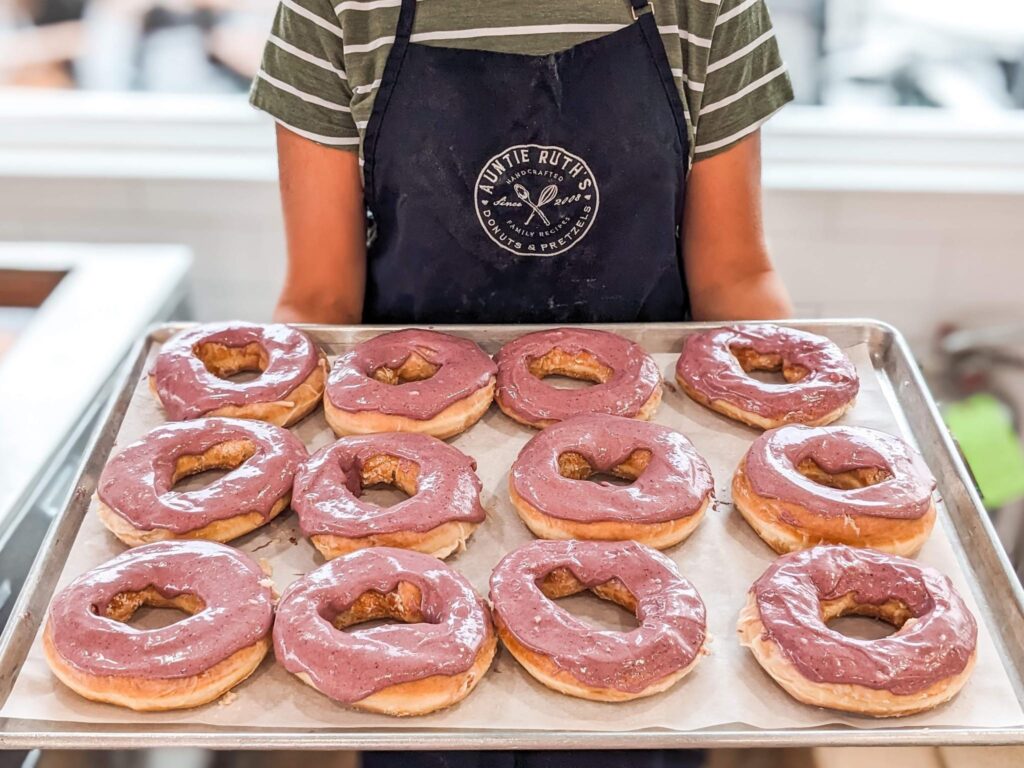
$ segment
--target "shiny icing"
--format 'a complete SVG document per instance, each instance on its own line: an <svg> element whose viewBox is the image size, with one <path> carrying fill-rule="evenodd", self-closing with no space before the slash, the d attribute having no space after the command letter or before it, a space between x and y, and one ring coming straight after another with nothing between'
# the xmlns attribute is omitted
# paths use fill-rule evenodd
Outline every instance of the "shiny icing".
<svg viewBox="0 0 1024 768"><path fill-rule="evenodd" d="M814 427L789 425L765 432L754 441L745 457L744 474L752 490L759 495L802 506L823 517L855 516L860 515L899 519L917 519L926 514L932 505L932 493L936 483L921 455L900 438L869 428L840 426ZM857 489L837 489L815 482L797 471L798 464L809 458L829 474L836 474L862 468L885 470L891 477L876 484Z"/></svg>
<svg viewBox="0 0 1024 768"><path fill-rule="evenodd" d="M289 672L308 675L316 688L335 700L349 705L389 686L437 675L456 675L468 671L493 632L487 610L466 578L431 555L393 548L382 547L365 549L332 560L290 585L279 601L273 633L276 658ZM423 622L412 624L385 624L369 628L351 627L345 631L333 627L332 619L352 606L361 594L371 590L387 594L404 582L420 589Z"/></svg>
<svg viewBox="0 0 1024 768"><path fill-rule="evenodd" d="M174 421L197 418L224 406L243 406L258 403L286 401L289 394L307 379L319 363L319 352L310 337L298 329L282 324L256 324L233 321L204 324L183 332L169 339L161 348L152 371L154 387L169 419ZM207 368L195 351L202 344L218 344L230 347L243 347L254 343L263 348L267 359L267 366L258 377L248 381L233 381L216 376Z"/></svg>
<svg viewBox="0 0 1024 768"><path fill-rule="evenodd" d="M763 638L774 643L804 677L816 683L859 685L900 695L914 694L965 670L977 645L976 621L946 575L906 558L842 546L821 546L780 556L751 587L764 629ZM852 593L859 604L880 605L894 599L906 605L912 617L893 635L874 640L856 639L832 630L822 621L821 602L840 598Z"/></svg>
<svg viewBox="0 0 1024 768"><path fill-rule="evenodd" d="M577 328L558 328L524 335L504 345L495 357L498 367L496 396L503 408L529 422L560 421L582 413L603 413L632 417L637 415L661 384L661 375L656 363L639 345L619 335L605 331ZM613 371L608 381L579 389L564 389L553 387L532 374L528 364L555 349L572 356L587 352Z"/></svg>
<svg viewBox="0 0 1024 768"><path fill-rule="evenodd" d="M511 468L510 483L518 495L542 513L553 517L581 522L622 521L633 523L658 523L693 515L714 491L710 467L684 435L660 425L606 414L587 414L574 417L542 430L525 445ZM608 472L629 458L634 451L649 451L651 456L647 467L637 479L625 486L576 480L562 476L559 471L559 457L565 453L579 453L597 472Z"/></svg>
<svg viewBox="0 0 1024 768"><path fill-rule="evenodd" d="M110 460L101 473L97 491L99 499L121 517L140 530L166 529L180 535L198 529L213 522L252 512L268 517L276 503L291 491L294 475L308 455L302 442L286 429L258 421L221 418L206 418L192 421L171 423L155 428ZM253 455L236 468L204 487L186 491L174 491L172 479L178 457L199 455L215 446L232 441L245 441L255 449Z"/></svg>
<svg viewBox="0 0 1024 768"><path fill-rule="evenodd" d="M768 419L783 419L788 422L813 421L840 408L855 398L859 388L859 381L855 368L839 347L827 338L799 330L768 324L746 324L708 330L688 336L676 367L676 376L682 382L711 401L721 401ZM790 383L765 383L748 375L733 352L734 348L751 349L762 355L781 355L785 365L806 369L807 374L798 381Z"/></svg>
<svg viewBox="0 0 1024 768"><path fill-rule="evenodd" d="M474 341L430 330L407 329L382 334L361 343L336 359L327 383L327 396L335 407L348 412L375 412L421 420L433 418L450 406L488 385L496 374L496 365ZM398 369L414 352L439 369L427 379L396 384L384 383L373 378L374 372L382 368Z"/></svg>
<svg viewBox="0 0 1024 768"><path fill-rule="evenodd" d="M679 574L673 562L659 552L635 542L563 541L540 540L529 543L507 555L496 567L490 579L490 597L496 617L522 645L545 657L580 681L590 686L636 693L693 663L706 638L706 616L703 602L694 587ZM566 568L588 589L618 579L635 598L638 627L630 631L597 630L545 596L537 583L557 568Z"/></svg>
<svg viewBox="0 0 1024 768"><path fill-rule="evenodd" d="M156 679L183 678L198 675L268 634L273 618L273 598L264 574L248 555L222 544L205 541L164 541L133 548L74 580L56 595L49 609L49 625L54 646L62 659L78 670L91 675ZM164 597L169 599L185 594L196 594L206 605L202 610L173 624L155 629L140 629L104 616L112 598L121 593L142 591L152 586Z"/></svg>
<svg viewBox="0 0 1024 768"><path fill-rule="evenodd" d="M305 535L328 534L355 538L406 530L424 532L450 521L481 522L486 514L480 503L481 482L475 473L475 461L454 447L430 436L414 433L380 433L343 438L317 452L300 469L296 476L291 505L298 515L301 527ZM381 455L393 457L406 467L418 468L417 493L409 498L389 507L381 507L362 500L361 468L366 461Z"/></svg>

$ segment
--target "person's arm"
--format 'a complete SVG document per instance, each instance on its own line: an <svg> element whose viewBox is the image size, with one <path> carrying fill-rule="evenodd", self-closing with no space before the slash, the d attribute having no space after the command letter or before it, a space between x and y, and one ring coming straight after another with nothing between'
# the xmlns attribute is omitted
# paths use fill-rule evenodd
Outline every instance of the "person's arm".
<svg viewBox="0 0 1024 768"><path fill-rule="evenodd" d="M786 289L773 267L765 246L762 226L760 140L758 131L725 151L694 163L687 181L683 241L684 264L693 315L696 320L774 319L791 316L792 308Z"/></svg>
<svg viewBox="0 0 1024 768"><path fill-rule="evenodd" d="M324 146L299 136L278 125L277 136L281 194L287 239L288 263L285 281L274 315L275 320L282 322L359 323L362 316L366 271L366 229L362 187L357 153Z"/></svg>

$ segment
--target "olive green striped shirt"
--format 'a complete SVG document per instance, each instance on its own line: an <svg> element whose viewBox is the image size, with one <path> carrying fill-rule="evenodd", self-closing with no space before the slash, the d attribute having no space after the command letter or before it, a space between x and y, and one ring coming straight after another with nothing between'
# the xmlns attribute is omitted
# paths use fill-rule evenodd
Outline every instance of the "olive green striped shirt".
<svg viewBox="0 0 1024 768"><path fill-rule="evenodd" d="M250 97L251 103L297 134L322 144L355 151L359 150L397 25L399 0L281 0ZM699 160L724 150L754 131L792 97L792 88L776 42L764 0L653 0L655 19L682 98L689 136L691 160ZM628 0L419 0L411 41L422 44L534 55L548 55L620 29L633 21Z"/></svg>

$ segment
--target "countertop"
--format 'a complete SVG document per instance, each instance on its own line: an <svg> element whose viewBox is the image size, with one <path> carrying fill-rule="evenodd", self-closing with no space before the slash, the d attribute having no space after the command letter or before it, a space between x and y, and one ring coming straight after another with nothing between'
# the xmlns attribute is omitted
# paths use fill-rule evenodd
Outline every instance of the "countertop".
<svg viewBox="0 0 1024 768"><path fill-rule="evenodd" d="M151 323L166 318L183 302L186 276L192 259L187 249L179 246L34 243L4 243L0 245L0 269L65 270L67 274L34 313L0 361L0 541L15 521L13 512L35 489L36 481L67 440L133 344Z"/></svg>

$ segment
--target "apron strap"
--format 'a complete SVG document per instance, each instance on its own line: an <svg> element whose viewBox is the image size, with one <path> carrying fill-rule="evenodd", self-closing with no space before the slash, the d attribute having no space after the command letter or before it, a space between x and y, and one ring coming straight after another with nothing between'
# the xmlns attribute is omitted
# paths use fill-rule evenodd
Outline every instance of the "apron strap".
<svg viewBox="0 0 1024 768"><path fill-rule="evenodd" d="M631 10L658 72L661 83L670 104L685 156L687 155L689 140L685 117L685 109L679 92L676 86L667 55L654 15L654 6L647 0L630 0ZM683 216L683 202L681 199L677 216L677 224L681 224ZM649 13L638 13L646 7L651 8ZM681 170L685 176L687 168ZM684 162L688 162L688 158L684 157Z"/></svg>
<svg viewBox="0 0 1024 768"><path fill-rule="evenodd" d="M400 40L407 41L411 34L415 17L417 0L402 0L399 18L396 30L396 43Z"/></svg>
<svg viewBox="0 0 1024 768"><path fill-rule="evenodd" d="M364 199L372 212L376 191L374 180L377 141L380 133L380 126L388 106L402 67L415 19L417 0L402 0L400 11L395 33L395 39L387 58L371 115L366 128L363 152L364 158Z"/></svg>

